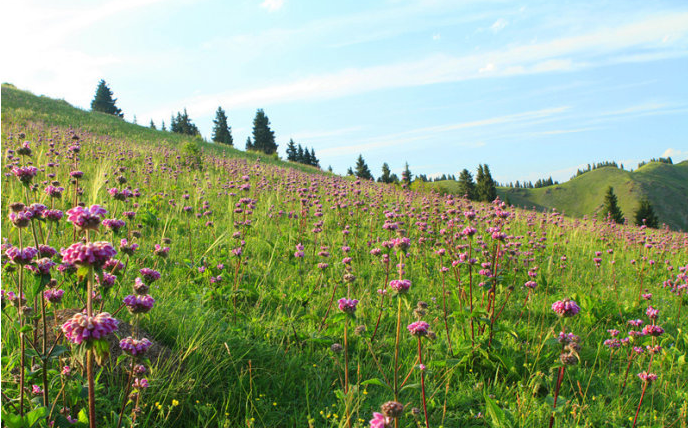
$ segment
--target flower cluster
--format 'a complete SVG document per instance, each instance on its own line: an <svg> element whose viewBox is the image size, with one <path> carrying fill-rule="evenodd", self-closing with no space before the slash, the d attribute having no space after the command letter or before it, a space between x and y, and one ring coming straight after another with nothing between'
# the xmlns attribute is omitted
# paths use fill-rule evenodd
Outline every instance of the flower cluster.
<svg viewBox="0 0 688 428"><path fill-rule="evenodd" d="M161 276L159 272L155 270L148 268L143 268L139 270L140 273L143 277L146 282L151 283L159 279Z"/></svg>
<svg viewBox="0 0 688 428"><path fill-rule="evenodd" d="M552 310L560 316L563 317L570 317L574 316L579 313L580 309L576 302L570 299L563 299L565 300L558 301L552 304Z"/></svg>
<svg viewBox="0 0 688 428"><path fill-rule="evenodd" d="M77 313L60 327L68 340L75 344L81 344L84 340L99 339L117 330L118 320L114 318L107 312L102 312L93 317L90 317L83 313Z"/></svg>
<svg viewBox="0 0 688 428"><path fill-rule="evenodd" d="M68 221L74 224L75 227L80 230L97 230L103 217L107 214L107 210L96 204L89 207L85 207L77 206L67 211Z"/></svg>
<svg viewBox="0 0 688 428"><path fill-rule="evenodd" d="M85 266L91 266L100 267L118 253L109 242L101 241L82 243L80 242L72 244L69 248L61 250L62 259L63 263Z"/></svg>
<svg viewBox="0 0 688 428"><path fill-rule="evenodd" d="M407 328L413 336L421 337L427 335L430 327L428 323L424 321L417 321L408 325Z"/></svg>
<svg viewBox="0 0 688 428"><path fill-rule="evenodd" d="M47 301L54 304L59 303L60 303L62 299L64 294L64 290L60 289L49 289L44 291L43 295L46 301Z"/></svg>
<svg viewBox="0 0 688 428"><path fill-rule="evenodd" d="M26 247L20 250L20 249L16 247L12 247L7 249L5 253L10 260L14 263L20 265L26 265L30 263L39 253L37 249L33 247Z"/></svg>
<svg viewBox="0 0 688 428"><path fill-rule="evenodd" d="M399 280L392 280L389 285L389 287L398 293L401 294L408 292L411 286L411 281L409 280L397 279Z"/></svg>
<svg viewBox="0 0 688 428"><path fill-rule="evenodd" d="M146 338L138 340L131 337L126 337L128 338L121 339L119 343L120 348L125 352L133 356L137 356L145 354L152 344L152 342Z"/></svg>
<svg viewBox="0 0 688 428"><path fill-rule="evenodd" d="M155 301L151 296L146 294L147 295L129 295L124 298L123 302L127 307L130 313L135 314L142 313L146 313L150 311L154 305Z"/></svg>
<svg viewBox="0 0 688 428"><path fill-rule="evenodd" d="M357 305L359 301L355 299L340 298L338 302L339 309L343 312L352 315L355 313Z"/></svg>

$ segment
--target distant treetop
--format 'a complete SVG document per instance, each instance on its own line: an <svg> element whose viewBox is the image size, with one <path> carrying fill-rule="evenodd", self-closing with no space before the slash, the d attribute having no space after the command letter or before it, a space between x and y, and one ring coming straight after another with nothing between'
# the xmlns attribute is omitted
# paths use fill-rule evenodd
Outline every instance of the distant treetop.
<svg viewBox="0 0 688 428"><path fill-rule="evenodd" d="M105 81L101 79L96 90L96 93L91 103L91 110L110 114L122 118L124 113L120 109L116 107L115 103L117 99L112 97L113 93L107 85Z"/></svg>

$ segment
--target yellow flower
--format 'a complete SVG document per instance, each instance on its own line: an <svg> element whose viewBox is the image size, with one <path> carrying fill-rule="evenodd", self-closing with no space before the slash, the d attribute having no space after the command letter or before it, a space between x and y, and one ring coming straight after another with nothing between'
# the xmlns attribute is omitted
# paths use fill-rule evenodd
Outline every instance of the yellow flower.
<svg viewBox="0 0 688 428"><path fill-rule="evenodd" d="M272 406L277 406L277 403L275 402L271 403L274 405Z"/></svg>
<svg viewBox="0 0 688 428"><path fill-rule="evenodd" d="M176 407L177 406L179 405L179 401L175 399L173 399L172 402L172 406Z"/></svg>

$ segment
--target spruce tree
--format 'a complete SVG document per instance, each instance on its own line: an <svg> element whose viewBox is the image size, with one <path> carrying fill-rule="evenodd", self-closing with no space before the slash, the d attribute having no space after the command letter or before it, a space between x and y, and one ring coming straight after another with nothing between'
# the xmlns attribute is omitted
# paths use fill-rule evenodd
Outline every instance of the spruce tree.
<svg viewBox="0 0 688 428"><path fill-rule="evenodd" d="M306 148L304 151L304 153L303 158L301 163L307 165L311 165L312 163L312 159L310 153Z"/></svg>
<svg viewBox="0 0 688 428"><path fill-rule="evenodd" d="M459 184L458 191L459 195L467 197L470 200L476 200L476 194L475 183L472 175L467 169L463 169L460 174L458 182Z"/></svg>
<svg viewBox="0 0 688 428"><path fill-rule="evenodd" d="M272 154L276 152L278 146L275 142L274 132L270 128L270 123L268 118L262 109L258 109L253 122L253 142L254 149L262 152L266 154Z"/></svg>
<svg viewBox="0 0 688 428"><path fill-rule="evenodd" d="M479 165L476 177L476 192L477 200L487 202L491 202L496 199L497 195L496 190L496 184L491 175L488 165Z"/></svg>
<svg viewBox="0 0 688 428"><path fill-rule="evenodd" d="M297 149L296 158L296 162L303 163L305 156L303 147L299 144Z"/></svg>
<svg viewBox="0 0 688 428"><path fill-rule="evenodd" d="M609 186L606 192L604 200L604 207L602 212L605 219L608 218L615 222L615 223L620 224L624 221L623 215L618 205L618 201L617 197L614 193L612 186Z"/></svg>
<svg viewBox="0 0 688 428"><path fill-rule="evenodd" d="M290 139L286 149L287 159L289 161L296 162L297 160L297 149L293 139Z"/></svg>
<svg viewBox="0 0 688 428"><path fill-rule="evenodd" d="M382 166L382 174L379 178L378 181L384 183L393 183L393 181L391 171L389 166L385 161Z"/></svg>
<svg viewBox="0 0 688 428"><path fill-rule="evenodd" d="M355 175L360 178L367 180L372 180L373 178L372 174L369 168L365 162L362 156L360 153L355 166Z"/></svg>
<svg viewBox="0 0 688 428"><path fill-rule="evenodd" d="M197 126L193 123L188 114L185 108L183 114L178 111L176 118L173 118L170 128L172 132L193 136L197 136L201 134Z"/></svg>
<svg viewBox="0 0 688 428"><path fill-rule="evenodd" d="M653 209L651 204L648 199L644 199L640 201L640 205L636 211L634 216L635 218L635 224L639 226L645 225L645 226L653 228L658 228L658 219Z"/></svg>
<svg viewBox="0 0 688 428"><path fill-rule="evenodd" d="M151 118L149 127L154 130L156 130L157 129L155 124L153 120Z"/></svg>
<svg viewBox="0 0 688 428"><path fill-rule="evenodd" d="M313 147L311 147L310 157L311 159L311 165L315 167L320 168L319 160L317 158L314 151Z"/></svg>
<svg viewBox="0 0 688 428"><path fill-rule="evenodd" d="M117 108L115 104L117 100L112 98L113 92L109 88L104 80L101 79L96 90L95 96L91 103L91 110L110 114L122 118L123 116L121 109Z"/></svg>
<svg viewBox="0 0 688 428"><path fill-rule="evenodd" d="M213 129L212 140L214 142L228 145L233 146L233 139L231 133L231 127L228 126L228 119L224 110L219 106L216 113L216 117L213 121L214 125Z"/></svg>
<svg viewBox="0 0 688 428"><path fill-rule="evenodd" d="M161 130L163 131L167 131L166 126L164 121L163 119L161 126Z"/></svg>
<svg viewBox="0 0 688 428"><path fill-rule="evenodd" d="M355 175L353 170L352 167L349 167L346 174L348 176L353 176Z"/></svg>
<svg viewBox="0 0 688 428"><path fill-rule="evenodd" d="M404 170L402 172L402 177L401 179L402 183L408 186L411 183L413 176L409 168L408 161L407 163L406 161Z"/></svg>
<svg viewBox="0 0 688 428"><path fill-rule="evenodd" d="M247 137L245 148L246 151L251 151L255 150L255 149L250 137Z"/></svg>

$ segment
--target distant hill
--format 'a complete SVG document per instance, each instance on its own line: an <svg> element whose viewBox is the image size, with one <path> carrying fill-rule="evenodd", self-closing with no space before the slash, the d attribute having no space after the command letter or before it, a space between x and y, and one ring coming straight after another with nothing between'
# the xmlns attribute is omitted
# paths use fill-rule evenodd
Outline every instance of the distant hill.
<svg viewBox="0 0 688 428"><path fill-rule="evenodd" d="M652 161L632 172L609 166L592 170L563 183L546 187L529 189L500 187L498 191L499 197L518 207L542 209L554 209L567 215L578 217L595 215L603 206L604 194L608 186L612 186L617 197L624 216L632 222L640 200L644 198L649 199L661 223L666 223L671 229L688 231L688 160L674 165ZM433 184L439 191L453 193L458 189L457 183L452 181L440 181Z"/></svg>

